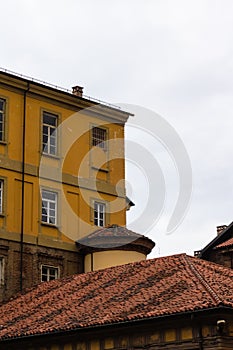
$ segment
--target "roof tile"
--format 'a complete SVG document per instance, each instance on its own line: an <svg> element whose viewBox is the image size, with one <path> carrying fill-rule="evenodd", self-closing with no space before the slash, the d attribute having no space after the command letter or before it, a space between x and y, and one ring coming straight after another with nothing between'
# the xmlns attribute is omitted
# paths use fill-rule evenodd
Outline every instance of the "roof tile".
<svg viewBox="0 0 233 350"><path fill-rule="evenodd" d="M231 238L226 241L216 246L214 249L226 248L232 246L233 244L233 238Z"/></svg>
<svg viewBox="0 0 233 350"><path fill-rule="evenodd" d="M25 336L87 327L148 318L215 307L222 305L233 307L233 271L224 267L183 254L179 254L105 269L80 275L75 275L62 279L49 282L44 282L24 294L19 296L0 307L1 319L0 339Z"/></svg>

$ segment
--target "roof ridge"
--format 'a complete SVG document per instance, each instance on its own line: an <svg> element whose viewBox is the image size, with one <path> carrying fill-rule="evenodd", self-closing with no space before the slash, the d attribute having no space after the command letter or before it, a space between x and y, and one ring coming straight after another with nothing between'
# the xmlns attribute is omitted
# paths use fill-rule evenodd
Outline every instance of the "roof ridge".
<svg viewBox="0 0 233 350"><path fill-rule="evenodd" d="M221 303L223 302L222 300L215 291L202 276L198 271L194 265L190 260L188 256L185 254L184 253L183 258L188 265L191 270L201 283L203 286L207 291L215 302L217 303Z"/></svg>

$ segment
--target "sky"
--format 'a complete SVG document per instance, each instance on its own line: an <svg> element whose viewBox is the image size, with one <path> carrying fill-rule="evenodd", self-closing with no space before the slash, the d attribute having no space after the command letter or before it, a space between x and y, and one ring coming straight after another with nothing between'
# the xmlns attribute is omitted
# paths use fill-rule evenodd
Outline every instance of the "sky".
<svg viewBox="0 0 233 350"><path fill-rule="evenodd" d="M232 162L233 144L232 138L233 120L233 4L231 0L110 0L48 0L10 0L1 3L1 51L0 66L10 70L67 88L77 85L84 86L84 94L92 96L108 102L141 106L156 113L169 123L183 142L191 163L192 171L192 196L185 218L176 230L169 235L165 232L176 201L178 188L175 168L166 149L158 142L148 142L150 151L161 166L166 185L166 198L163 212L154 227L147 233L156 243L152 256L161 256L184 252L192 255L194 250L199 250L216 236L216 225L229 224L233 219L232 211L233 203L233 166ZM141 179L140 169L131 169L130 163L127 169L127 178L130 195L136 205L130 212L128 217L129 227L133 227L134 220L143 210L144 203L150 196L150 189L147 185L146 175ZM131 136L129 127L126 134Z"/></svg>

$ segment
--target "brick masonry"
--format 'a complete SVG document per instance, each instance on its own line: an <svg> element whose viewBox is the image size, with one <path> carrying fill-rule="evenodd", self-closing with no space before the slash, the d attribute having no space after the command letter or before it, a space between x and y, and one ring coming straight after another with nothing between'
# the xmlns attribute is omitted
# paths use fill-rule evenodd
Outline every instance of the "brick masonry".
<svg viewBox="0 0 233 350"><path fill-rule="evenodd" d="M41 282L41 265L45 265L57 267L59 268L59 277L63 277L78 273L83 273L83 258L79 253L55 248L51 248L27 244L24 244L23 255L23 290L27 289ZM2 282L0 286L0 303L8 300L20 291L20 280L21 276L20 269L20 243L8 240L0 239L0 258L4 260L4 267L2 272L5 275L1 278Z"/></svg>

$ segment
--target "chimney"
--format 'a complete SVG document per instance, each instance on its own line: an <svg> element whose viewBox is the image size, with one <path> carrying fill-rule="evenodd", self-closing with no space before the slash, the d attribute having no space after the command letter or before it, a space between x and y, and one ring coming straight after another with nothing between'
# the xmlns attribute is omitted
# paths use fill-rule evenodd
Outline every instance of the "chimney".
<svg viewBox="0 0 233 350"><path fill-rule="evenodd" d="M222 226L217 226L217 235L219 236L227 227L227 225L220 225Z"/></svg>
<svg viewBox="0 0 233 350"><path fill-rule="evenodd" d="M72 93L77 96L80 97L84 96L83 95L83 87L78 86L74 86L73 88L72 86Z"/></svg>

